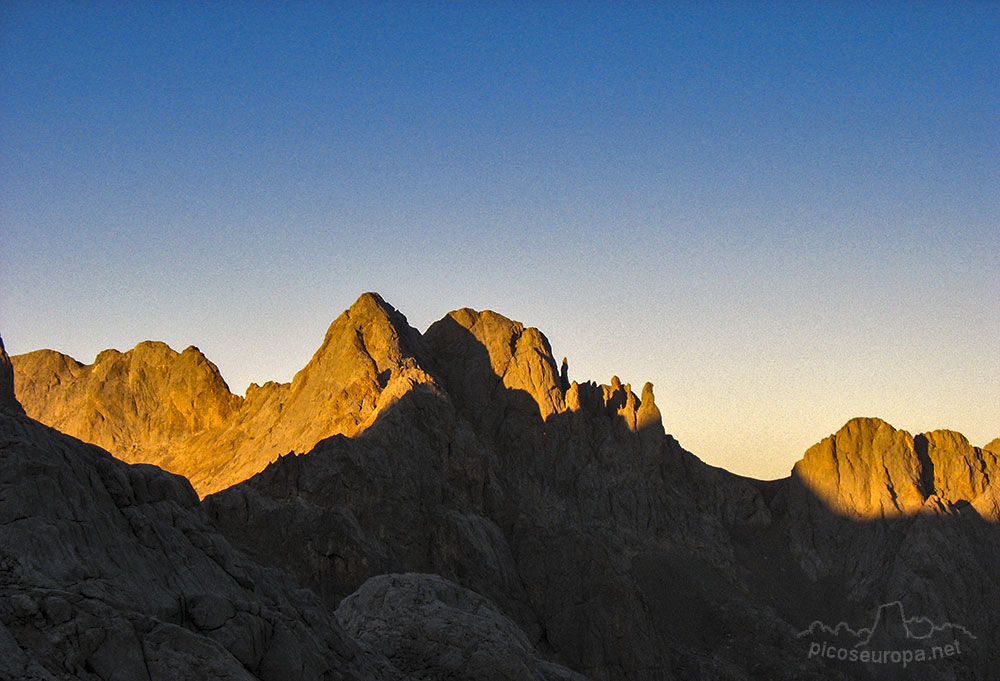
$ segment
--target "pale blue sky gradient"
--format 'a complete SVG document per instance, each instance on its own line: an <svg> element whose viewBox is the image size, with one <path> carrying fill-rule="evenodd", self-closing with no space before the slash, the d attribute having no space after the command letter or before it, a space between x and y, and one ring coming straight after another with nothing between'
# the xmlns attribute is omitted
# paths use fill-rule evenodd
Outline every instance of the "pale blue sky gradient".
<svg viewBox="0 0 1000 681"><path fill-rule="evenodd" d="M704 460L743 474L782 477L806 448L857 415L879 416L910 431L954 427L978 445L1000 435L1000 5L993 3L608 3L275 3L267 4L7 2L0 7L0 331L11 354L50 346L88 363L106 346L124 350L147 338L200 347L239 393L252 381L287 380L306 363L332 320L366 290L378 290L420 330L456 307L489 308L543 329L577 380L654 382L666 429Z"/></svg>

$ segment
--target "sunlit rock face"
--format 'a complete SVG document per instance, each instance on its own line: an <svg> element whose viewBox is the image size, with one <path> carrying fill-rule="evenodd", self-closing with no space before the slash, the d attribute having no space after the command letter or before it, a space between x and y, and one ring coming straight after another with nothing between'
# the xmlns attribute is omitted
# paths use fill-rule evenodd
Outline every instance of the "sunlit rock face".
<svg viewBox="0 0 1000 681"><path fill-rule="evenodd" d="M124 461L151 463L188 477L201 496L250 478L281 455L306 452L323 439L335 435L355 436L369 428L379 416L415 387L447 391L456 408L473 423L496 427L503 418L513 430L523 425L512 416L517 412L528 424L567 411L565 386L543 333L491 311L479 312L466 308L452 312L422 335L376 293L366 293L332 323L318 351L290 383L251 384L244 399L231 393L216 367L195 346L178 353L161 342L145 341L126 353L106 349L88 366L53 350L41 350L13 357L14 385L30 417L107 449ZM610 386L599 386L605 406L621 416L632 430L647 429L654 442L662 428L649 384L641 400L615 378ZM579 401L579 385L571 399Z"/></svg>
<svg viewBox="0 0 1000 681"><path fill-rule="evenodd" d="M191 350L179 354L152 342L127 353L106 352L90 368L51 350L15 357L16 385L24 387L30 414L51 409L47 417L123 448L185 473L203 496L201 520L247 556L310 589L327 615L338 609L350 632L421 678L575 678L569 668L596 681L699 679L868 679L878 674L838 672L805 657L795 633L817 620L863 622L885 602L903 601L908 612L961 623L974 632L1000 631L1000 537L997 533L997 441L980 449L948 430L913 436L877 419L855 419L808 451L787 479L767 482L746 479L703 464L668 435L670 400L613 377L608 385L570 380L567 362L559 369L543 333L490 311L456 310L421 334L379 296L367 293L333 323L314 357L291 383L251 386L245 399L232 396L212 365ZM928 678L976 679L1000 665L1000 655L987 646L950 667L928 669ZM214 627L206 601L195 599L197 617ZM87 541L84 535L68 534L70 547Z"/></svg>
<svg viewBox="0 0 1000 681"><path fill-rule="evenodd" d="M864 517L901 514L918 510L923 505L924 497L920 488L921 466L910 434L896 429L879 419L858 418L850 421L836 433L810 448L793 469L793 476L800 480L835 511Z"/></svg>
<svg viewBox="0 0 1000 681"><path fill-rule="evenodd" d="M991 482L998 479L998 455L992 451L971 446L964 436L953 431L941 430L915 436L874 418L857 418L851 420L840 430L809 449L794 468L793 475L832 510L850 517L871 518L911 515L922 512L946 512L970 506L985 517L997 518L996 494Z"/></svg>
<svg viewBox="0 0 1000 681"><path fill-rule="evenodd" d="M126 353L110 350L100 353L92 365L84 365L65 355L49 350L42 350L18 356L15 366L17 394L30 408L29 415L47 424L110 450L124 461L160 463L174 455L174 449L194 433L221 427L238 410L242 399L231 394L216 367L193 345L180 354L161 342L145 341Z"/></svg>
<svg viewBox="0 0 1000 681"><path fill-rule="evenodd" d="M915 445L924 463L923 474L931 492L944 504L961 509L964 503L970 503L979 514L993 520L1000 520L1000 509L997 505L997 488L1000 483L1000 454L994 449L973 447L963 434L948 430L937 430L915 437Z"/></svg>
<svg viewBox="0 0 1000 681"><path fill-rule="evenodd" d="M421 352L422 339L403 317L376 294L366 294L332 323L322 344L308 364L287 384L250 385L245 399L232 394L214 366L194 346L179 354L160 342L143 342L129 352L103 351L90 366L48 349L18 356L14 362L16 388L30 416L70 434L103 447L125 461L151 463L188 477L201 495L227 487L252 475L283 454L309 451L319 440L336 434L355 435L369 425L385 407L414 385L432 381L415 360Z"/></svg>

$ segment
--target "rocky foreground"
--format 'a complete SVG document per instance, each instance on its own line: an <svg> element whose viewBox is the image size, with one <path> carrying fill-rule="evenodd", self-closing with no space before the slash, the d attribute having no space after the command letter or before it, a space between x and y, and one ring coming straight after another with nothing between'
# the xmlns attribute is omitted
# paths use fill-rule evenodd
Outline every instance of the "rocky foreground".
<svg viewBox="0 0 1000 681"><path fill-rule="evenodd" d="M770 482L742 478L705 465L666 434L650 384L636 394L629 385L568 382L542 333L489 311L456 310L421 334L376 294L366 294L332 324L317 354L290 384L253 385L244 399L231 393L214 366L193 347L178 354L161 343L143 343L129 352L105 351L89 366L48 349L1 360L0 391L0 678L170 679L181 678L329 679L989 679L1000 666L1000 438L980 449L950 430L912 436L877 419L855 419L808 451L788 479ZM909 665L841 662L810 652L839 621L875 630L860 645L918 645L922 625L938 644L958 643L961 653ZM895 631L871 625L884 612L898 612Z"/></svg>

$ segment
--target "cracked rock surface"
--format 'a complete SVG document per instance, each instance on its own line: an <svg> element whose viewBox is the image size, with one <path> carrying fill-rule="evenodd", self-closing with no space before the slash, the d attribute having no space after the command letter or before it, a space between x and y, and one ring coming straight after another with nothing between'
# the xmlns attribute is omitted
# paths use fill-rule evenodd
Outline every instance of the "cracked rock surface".
<svg viewBox="0 0 1000 681"><path fill-rule="evenodd" d="M789 478L769 482L742 478L700 462L667 433L671 402L614 377L607 385L571 380L565 359L560 370L542 332L488 311L456 310L420 334L376 294L366 294L333 323L315 357L290 384L251 387L244 401L232 404L200 353L152 347L101 355L89 368L62 356L31 353L14 358L15 387L28 391L28 413L134 443L146 460L183 467L205 497L201 502L185 482L146 466L127 466L20 416L10 416L0 510L5 516L0 573L5 580L0 651L25 674L52 659L82 675L103 668L109 656L157 669L156 656L191 655L202 668L267 678L304 678L328 666L342 676L460 678L494 672L526 678L559 678L567 668L594 681L888 679L885 668L842 668L810 657L799 633L820 623L866 627L888 602L923 622L956 622L979 637L958 656L919 669L921 677L955 681L989 680L1000 665L1000 502L1000 439L979 449L951 430L911 435L878 419L858 418L808 450ZM105 630L82 619L80 602L113 624ZM15 414L9 390L0 363L0 404ZM181 458L155 458L163 441ZM355 641L332 617L337 608ZM511 662L476 665L492 656Z"/></svg>
<svg viewBox="0 0 1000 681"><path fill-rule="evenodd" d="M584 677L538 657L524 632L487 598L435 575L409 573L380 575L365 582L360 589L342 601L335 613L346 631L384 655L394 666L417 679L425 681L467 680L498 681L584 681Z"/></svg>
<svg viewBox="0 0 1000 681"><path fill-rule="evenodd" d="M286 574L259 566L231 547L208 521L188 481L148 465L126 465L99 449L23 417L0 411L0 679L81 679L134 681L178 679L218 679L276 681L324 679L405 679L378 655L352 640L310 592L297 587Z"/></svg>

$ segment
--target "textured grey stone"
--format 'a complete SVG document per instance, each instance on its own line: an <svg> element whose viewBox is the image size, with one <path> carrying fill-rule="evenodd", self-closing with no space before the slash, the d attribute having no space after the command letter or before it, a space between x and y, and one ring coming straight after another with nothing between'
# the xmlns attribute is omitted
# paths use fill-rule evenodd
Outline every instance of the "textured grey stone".
<svg viewBox="0 0 1000 681"><path fill-rule="evenodd" d="M124 616L141 639L151 677L162 665L203 670L207 678L243 674L310 679L328 658L314 638L340 600L356 592L365 607L350 606L352 626L417 669L422 656L433 657L415 676L490 672L461 642L463 621L475 632L476 597L484 599L496 636L485 649L511 651L503 674L583 674L596 681L699 679L865 679L870 669L842 670L808 658L797 633L816 620L864 625L880 604L901 599L910 613L964 624L986 641L956 659L922 670L926 677L966 681L990 678L1000 659L991 637L1000 627L997 441L979 450L948 430L911 436L880 421L860 418L808 451L791 478L767 482L741 478L699 462L668 434L671 390L645 385L639 396L617 376L607 385L568 381L542 333L491 312L457 310L420 335L378 297L367 295L335 322L309 367L289 386L267 385L247 391L246 433L280 422L262 451L284 454L258 474L201 502L180 479L108 464L60 475L63 464L40 460L10 473L10 480L31 480L11 504L0 494L0 520L24 533L18 555L0 555L0 584L13 584L35 604L3 602L4 624L17 641L38 640L31 631L76 642L68 654L29 646L33 657L11 661L20 668L51 658L78 671L104 642L98 622ZM201 481L223 486L269 462L245 438L236 449L205 451L205 465L192 457ZM165 555L164 589L121 577L150 570L142 557ZM58 495L75 500L59 524L33 512ZM55 591L71 605L73 616L58 626L46 603ZM49 356L67 391L80 366ZM290 573L322 601L300 601L284 584ZM93 505L95 475L114 508ZM374 648L360 644L354 660L380 660ZM125 367L125 359L110 353L94 364ZM388 615L370 591L391 594ZM193 576L220 569L210 588ZM432 572L448 582L397 575ZM106 529L110 517L129 542ZM286 601L310 603L290 614ZM233 551L230 542L251 555L252 562ZM108 537L110 550L90 546ZM296 390L295 409L282 407ZM263 573L254 561L281 570Z"/></svg>
<svg viewBox="0 0 1000 681"><path fill-rule="evenodd" d="M2 338L0 338L0 410L16 414L24 414L23 408L15 396L14 375L14 371L10 357L7 354L3 344Z"/></svg>
<svg viewBox="0 0 1000 681"><path fill-rule="evenodd" d="M278 571L262 568L233 549L206 518L188 482L151 466L128 466L97 448L61 434L23 416L0 414L0 678L77 678L130 681L178 679L318 679L332 670L342 679L401 679L401 675L381 658L352 641L316 599Z"/></svg>
<svg viewBox="0 0 1000 681"><path fill-rule="evenodd" d="M489 599L435 575L409 573L383 575L369 579L360 589L343 600L337 610L337 616L347 632L382 653L394 666L415 678L430 681L458 680L509 681L582 681L584 677L539 658L525 634L515 623L503 615Z"/></svg>

